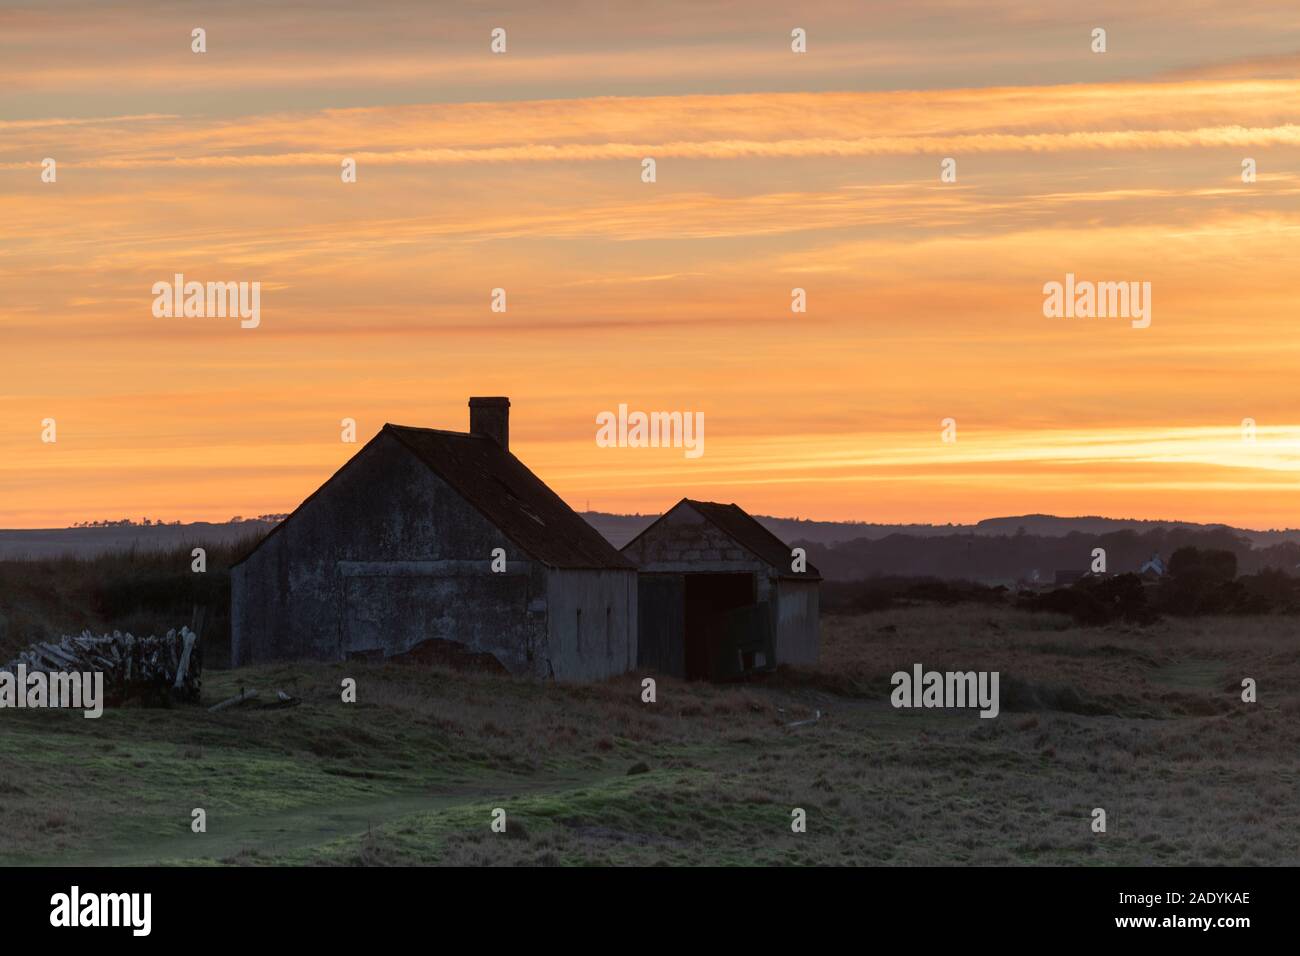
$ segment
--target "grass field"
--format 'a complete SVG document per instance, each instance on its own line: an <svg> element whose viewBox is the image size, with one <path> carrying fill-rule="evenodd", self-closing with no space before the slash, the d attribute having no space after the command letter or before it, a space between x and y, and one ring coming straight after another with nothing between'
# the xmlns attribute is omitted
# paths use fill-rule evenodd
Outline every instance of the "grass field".
<svg viewBox="0 0 1300 956"><path fill-rule="evenodd" d="M1058 618L996 608L924 607L824 620L823 663L739 687L659 679L656 704L642 703L639 673L596 685L561 685L397 665L296 665L205 674L205 703L254 686L264 702L279 688L304 699L298 707L271 710L252 703L213 714L199 707L110 710L98 721L67 712L0 711L0 864L867 864L1295 864L1300 862L1300 641L1289 617L1202 619L1135 628L1079 629ZM928 669L1001 671L1001 715L984 721L971 712L894 710L889 704L889 675L919 662ZM1259 703L1240 702L1241 678L1258 681ZM1107 810L1108 833L1090 832L1092 808ZM357 679L358 703L341 703L340 682ZM505 833L491 832L491 813L498 806L508 814ZM207 833L191 833L191 810L207 812ZM791 832L791 810L807 811L807 833Z"/></svg>

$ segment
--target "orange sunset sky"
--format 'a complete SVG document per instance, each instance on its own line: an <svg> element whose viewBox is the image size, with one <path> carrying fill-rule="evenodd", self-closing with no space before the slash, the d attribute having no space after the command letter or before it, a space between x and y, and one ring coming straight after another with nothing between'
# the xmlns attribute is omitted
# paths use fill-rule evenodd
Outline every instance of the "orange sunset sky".
<svg viewBox="0 0 1300 956"><path fill-rule="evenodd" d="M1219 521L1256 528L1300 526L1300 6L1256 2L1042 3L269 3L0 3L0 527L53 527L109 517L209 520L291 510L360 447L340 442L340 419L355 418L362 443L386 421L465 430L469 395L509 395L513 450L575 508L656 514L684 495L737 502L753 513L880 522L962 522L1024 512ZM151 286L173 277L262 283L260 328L221 318L154 318ZM618 407L704 412L706 450L597 448L595 416ZM1152 283L1152 322L1043 317L1043 283L1078 278ZM807 290L808 313L791 314L793 287ZM492 28L506 28L507 53L489 51ZM957 182L940 182L942 158L957 159ZM193 28L206 29L208 53L190 52ZM793 28L807 30L807 53L790 51ZM657 160L657 182L641 182L642 158ZM341 182L342 159L356 159L358 182ZM507 290L508 312L488 308L495 287ZM1091 52L1095 27L1107 30L1107 53ZM957 441L941 442L942 419L956 419ZM57 181L42 182L44 158L57 160ZM1257 181L1242 182L1244 158L1257 161ZM57 442L41 441L46 418L57 421ZM1244 418L1257 422L1255 442L1242 441Z"/></svg>

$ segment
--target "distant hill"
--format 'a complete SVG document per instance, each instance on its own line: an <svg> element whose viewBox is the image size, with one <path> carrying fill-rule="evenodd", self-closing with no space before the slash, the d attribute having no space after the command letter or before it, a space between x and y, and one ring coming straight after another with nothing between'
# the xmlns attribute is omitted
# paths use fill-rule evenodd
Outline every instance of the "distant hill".
<svg viewBox="0 0 1300 956"><path fill-rule="evenodd" d="M1141 519L1117 519L1095 516L1061 517L1049 515L1034 514L1021 516L985 519L970 527L972 533L1000 535L1023 533L1047 537L1063 537L1073 533L1104 534L1125 530L1144 532L1158 529L1208 531L1226 531L1245 536L1260 544L1271 544L1286 540L1300 541L1300 530L1262 531L1235 528L1224 524L1201 524L1193 522Z"/></svg>
<svg viewBox="0 0 1300 956"><path fill-rule="evenodd" d="M1088 516L1066 517L1037 514L986 519L971 525L887 524L817 521L756 515L757 519L784 541L809 547L809 557L828 578L851 579L892 573L1006 582L1034 573L1050 577L1056 570L1083 569L1092 546L1107 546L1112 571L1134 570L1156 550L1168 557L1171 549L1185 544L1229 548L1238 553L1242 572L1267 565L1293 570L1300 561L1300 529L1257 531L1217 524ZM85 557L123 549L165 550L187 545L231 543L266 533L276 522L269 520L242 520L233 522L0 531L0 559L45 558L69 555ZM582 516L619 549L659 516L582 512Z"/></svg>
<svg viewBox="0 0 1300 956"><path fill-rule="evenodd" d="M1256 547L1291 541L1300 543L1300 529L1261 531L1234 528L1223 524L1201 524L1192 522L1139 519L1118 519L1095 516L1065 517L1033 514L1020 516L989 518L974 524L883 524L860 522L817 521L756 515L757 520L779 537L789 542L800 541L826 545L860 539L879 540L897 534L924 538L960 535L1000 536L1021 533L1045 537L1064 537L1074 533L1104 534L1127 530L1142 532L1159 529L1198 531L1226 531L1249 538ZM616 546L620 547L655 520L658 515L623 515L595 512L581 512L582 516Z"/></svg>
<svg viewBox="0 0 1300 956"><path fill-rule="evenodd" d="M876 539L899 533L921 536L933 536L972 531L976 526L940 525L890 525L853 522L816 521L755 515L756 519L783 540L827 544L864 538ZM590 511L579 513L616 547L620 548L657 519L659 515L623 515Z"/></svg>
<svg viewBox="0 0 1300 956"><path fill-rule="evenodd" d="M1105 547L1110 572L1137 571L1154 553L1167 557L1179 547L1190 546L1234 551L1241 574L1273 567L1300 574L1300 530L1258 531L1191 522L1108 518L1095 516L1063 517L1037 514L986 519L972 525L876 524L857 522L824 522L756 515L757 519L788 544L807 546L809 559L831 580L857 580L884 575L922 576L1009 585L1019 581L1052 581L1057 571L1082 571L1090 567L1092 548ZM619 548L658 517L587 512L582 516Z"/></svg>

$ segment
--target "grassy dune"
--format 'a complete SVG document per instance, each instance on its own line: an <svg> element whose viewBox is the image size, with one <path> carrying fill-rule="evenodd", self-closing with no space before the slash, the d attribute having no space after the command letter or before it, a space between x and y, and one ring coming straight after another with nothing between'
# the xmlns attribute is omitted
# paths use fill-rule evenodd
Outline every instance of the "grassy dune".
<svg viewBox="0 0 1300 956"><path fill-rule="evenodd" d="M118 710L92 721L73 713L0 711L0 863L371 864L1066 864L1295 864L1300 861L1300 642L1287 618L1200 619L1136 628L1077 629L1056 618L998 608L917 608L825 620L823 664L738 688L658 679L658 703L641 703L640 674L585 687L390 665L299 665L208 673L204 698L213 702L250 685L266 700L280 687L305 701L293 708ZM988 669L1002 672L1002 714L986 721L971 712L897 711L888 705L889 675L917 662L929 669ZM358 680L358 703L342 704L338 687L346 675ZM1258 680L1259 704L1240 702L1240 680ZM1090 832L1092 808L1107 809L1108 833ZM490 832L491 812L499 806L508 814L505 834ZM207 833L189 830L194 807L207 810ZM790 832L794 807L807 810L807 833Z"/></svg>

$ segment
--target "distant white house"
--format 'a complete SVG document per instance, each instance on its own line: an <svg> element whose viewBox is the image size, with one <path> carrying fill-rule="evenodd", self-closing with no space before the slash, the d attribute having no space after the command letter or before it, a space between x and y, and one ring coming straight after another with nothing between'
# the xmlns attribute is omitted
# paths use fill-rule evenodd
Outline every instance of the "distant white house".
<svg viewBox="0 0 1300 956"><path fill-rule="evenodd" d="M1150 560L1145 563L1141 568L1139 573L1144 575L1149 572L1157 576L1164 576L1166 572L1166 568L1159 554L1155 553Z"/></svg>

